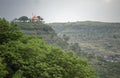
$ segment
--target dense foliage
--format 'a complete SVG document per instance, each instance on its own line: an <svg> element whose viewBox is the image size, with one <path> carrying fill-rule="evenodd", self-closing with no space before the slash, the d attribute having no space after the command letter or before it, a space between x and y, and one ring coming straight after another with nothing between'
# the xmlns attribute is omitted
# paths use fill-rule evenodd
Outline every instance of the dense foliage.
<svg viewBox="0 0 120 78"><path fill-rule="evenodd" d="M0 19L0 29L5 32L1 32L0 30L0 36L2 41L0 44L0 78L96 78L95 72L90 67L85 59L75 56L74 54L70 52L66 52L61 49L60 48L51 46L42 41L41 39L35 36L28 36L21 33L20 32L17 28L16 25L8 22L4 19ZM6 27L5 28L5 29L2 28ZM12 34L11 32L12 29ZM9 33L11 34L8 34Z"/></svg>
<svg viewBox="0 0 120 78"><path fill-rule="evenodd" d="M22 21L20 22L25 22L29 20L27 16L21 16L18 20Z"/></svg>
<svg viewBox="0 0 120 78"><path fill-rule="evenodd" d="M19 30L18 32L18 28L16 24L14 23L10 23L8 22L4 19L0 19L0 44L3 44L4 42L8 42L12 40L16 40L20 38L22 34Z"/></svg>

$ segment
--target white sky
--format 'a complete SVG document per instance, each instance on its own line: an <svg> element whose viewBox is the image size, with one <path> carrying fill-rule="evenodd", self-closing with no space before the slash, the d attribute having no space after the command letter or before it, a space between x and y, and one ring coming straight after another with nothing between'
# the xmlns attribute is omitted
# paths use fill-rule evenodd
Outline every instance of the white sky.
<svg viewBox="0 0 120 78"><path fill-rule="evenodd" d="M77 21L84 21L88 20L95 21L114 22L120 22L120 0L0 0L0 16L3 17L7 18L9 20L13 20L11 19L17 18L24 15L30 17L32 17L32 12L35 15L39 15L44 18L45 21L48 22L60 22Z"/></svg>

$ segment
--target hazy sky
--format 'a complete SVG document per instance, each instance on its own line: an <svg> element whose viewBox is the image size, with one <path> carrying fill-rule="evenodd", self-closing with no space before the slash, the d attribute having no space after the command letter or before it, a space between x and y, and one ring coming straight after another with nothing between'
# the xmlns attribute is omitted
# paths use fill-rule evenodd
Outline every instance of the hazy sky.
<svg viewBox="0 0 120 78"><path fill-rule="evenodd" d="M60 22L77 21L83 21L87 20L98 21L117 22L120 22L120 0L0 0L0 17L4 17L9 20L11 20L15 18L17 18L21 16L25 16L32 17L32 12L35 15L39 15L44 18L45 21L48 22Z"/></svg>

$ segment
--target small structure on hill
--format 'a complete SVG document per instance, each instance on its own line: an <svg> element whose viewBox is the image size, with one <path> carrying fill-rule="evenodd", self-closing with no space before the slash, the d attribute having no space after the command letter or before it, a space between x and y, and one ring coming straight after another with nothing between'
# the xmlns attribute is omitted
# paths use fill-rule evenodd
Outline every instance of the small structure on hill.
<svg viewBox="0 0 120 78"><path fill-rule="evenodd" d="M13 22L31 22L38 23L36 22L43 23L44 23L43 18L39 16L35 16L35 15L31 18L26 17L28 16L22 16L18 18L13 19Z"/></svg>
<svg viewBox="0 0 120 78"><path fill-rule="evenodd" d="M32 18L32 22L38 22L39 20L40 19L36 16L33 16Z"/></svg>

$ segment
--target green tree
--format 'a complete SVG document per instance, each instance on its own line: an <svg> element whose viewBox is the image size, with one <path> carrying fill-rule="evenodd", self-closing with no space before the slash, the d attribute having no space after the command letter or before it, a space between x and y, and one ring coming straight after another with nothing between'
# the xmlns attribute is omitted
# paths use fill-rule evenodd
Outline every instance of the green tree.
<svg viewBox="0 0 120 78"><path fill-rule="evenodd" d="M20 38L22 35L22 34L19 30L16 24L14 23L10 23L3 18L4 19L0 19L0 44L5 43L3 42L8 42L12 40L16 40Z"/></svg>
<svg viewBox="0 0 120 78"><path fill-rule="evenodd" d="M29 20L27 16L22 16L18 19L22 22L27 22Z"/></svg>
<svg viewBox="0 0 120 78"><path fill-rule="evenodd" d="M94 71L89 66L86 60L82 58L76 56L71 52L66 52L63 50L57 47L53 46L51 46L45 43L39 38L35 36L27 36L23 35L17 39L13 40L9 40L6 38L8 37L3 37L9 41L6 42L5 40L3 44L0 44L0 57L3 58L3 61L6 65L6 67L3 66L3 64L0 60L0 64L2 68L0 70L4 70L4 68L5 68L8 73L6 76L6 73L4 74L3 75L4 78L97 78ZM2 23L6 26L8 26L10 24L8 23ZM13 23L12 25L14 25ZM16 34L18 34L17 32ZM12 36L14 36L13 34Z"/></svg>
<svg viewBox="0 0 120 78"><path fill-rule="evenodd" d="M3 65L2 58L0 58L0 78L4 78L7 73L8 72L4 69L6 68L5 65L4 63Z"/></svg>
<svg viewBox="0 0 120 78"><path fill-rule="evenodd" d="M0 46L1 52L1 57L3 57L5 62L7 63L7 70L9 73L10 74L6 75L6 78L11 78L13 76L17 76L14 74L18 74L22 77L31 78L38 78L36 77L45 78L96 78L96 76L94 72L89 66L86 60L83 59L74 55L73 53L67 52L67 53L62 50L61 49L57 47L53 47L46 44L41 40L37 38L27 38L20 41L12 41L3 46L4 45Z"/></svg>

